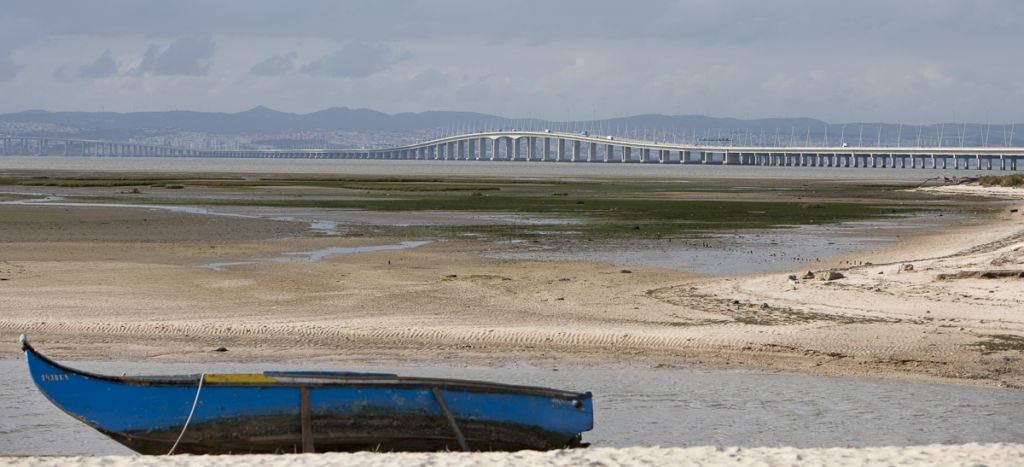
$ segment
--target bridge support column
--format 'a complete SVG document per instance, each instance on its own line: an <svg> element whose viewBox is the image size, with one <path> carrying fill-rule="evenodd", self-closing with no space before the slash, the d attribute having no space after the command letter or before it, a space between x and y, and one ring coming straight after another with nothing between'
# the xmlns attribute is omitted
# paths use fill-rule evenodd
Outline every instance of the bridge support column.
<svg viewBox="0 0 1024 467"><path fill-rule="evenodd" d="M558 137L556 145L556 152L557 162L561 162L565 161L565 140Z"/></svg>
<svg viewBox="0 0 1024 467"><path fill-rule="evenodd" d="M596 162L599 160L597 156L597 150L598 146L596 142L590 142L588 149L587 162Z"/></svg>
<svg viewBox="0 0 1024 467"><path fill-rule="evenodd" d="M572 140L572 162L578 162L582 161L581 142L577 140Z"/></svg>
<svg viewBox="0 0 1024 467"><path fill-rule="evenodd" d="M631 150L632 148L627 146L623 146L622 149L622 153L621 162L623 163L627 163L632 162L632 157Z"/></svg>
<svg viewBox="0 0 1024 467"><path fill-rule="evenodd" d="M516 150L517 148L515 142L511 137L506 140L506 160L513 161L517 158Z"/></svg>
<svg viewBox="0 0 1024 467"><path fill-rule="evenodd" d="M551 161L551 151L550 138L544 136L543 151L543 161Z"/></svg>
<svg viewBox="0 0 1024 467"><path fill-rule="evenodd" d="M614 153L614 146L610 144L606 144L605 146L604 157L603 161L606 162L611 162L613 161Z"/></svg>

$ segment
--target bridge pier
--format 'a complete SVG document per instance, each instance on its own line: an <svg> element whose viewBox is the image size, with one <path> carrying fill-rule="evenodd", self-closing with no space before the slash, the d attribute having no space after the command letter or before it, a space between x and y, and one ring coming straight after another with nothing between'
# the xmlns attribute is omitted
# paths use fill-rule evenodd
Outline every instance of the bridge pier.
<svg viewBox="0 0 1024 467"><path fill-rule="evenodd" d="M982 170L1018 171L1024 158L1024 151L1020 148L936 148L932 149L862 148L860 152L839 148L829 148L788 151L784 148L751 148L746 151L732 147L670 145L638 142L631 147L629 142L598 140L590 136L547 132L514 131L464 135L402 147L362 150L303 150L193 149L143 144L129 141L95 141L58 138L0 135L0 154L38 156L125 157L195 157L413 160L491 160L530 161L710 164L719 162L718 154L722 155L721 164L797 167L927 169ZM538 138L544 141L542 150L537 148ZM551 149L552 139L557 141L556 151ZM640 153L634 159L634 148Z"/></svg>
<svg viewBox="0 0 1024 467"><path fill-rule="evenodd" d="M504 158L508 161L514 161L516 157L516 148L515 141L512 137L505 138L505 146L506 158Z"/></svg>

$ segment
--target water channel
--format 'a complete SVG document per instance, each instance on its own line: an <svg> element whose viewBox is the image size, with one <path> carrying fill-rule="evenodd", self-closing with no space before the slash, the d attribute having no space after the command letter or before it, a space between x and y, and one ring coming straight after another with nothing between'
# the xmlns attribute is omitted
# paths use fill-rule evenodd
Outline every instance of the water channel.
<svg viewBox="0 0 1024 467"><path fill-rule="evenodd" d="M981 442L1020 442L1024 437L1024 391L998 388L861 379L833 378L784 373L748 371L706 371L694 368L584 367L540 367L521 365L496 368L453 366L387 366L358 368L316 364L241 364L235 363L187 364L92 362L62 362L81 369L105 374L190 374L204 372L254 372L285 369L383 371L402 375L475 379L594 392L595 430L584 434L584 440L603 447L652 446L738 446L853 447ZM8 376L0 381L0 444L1 454L128 454L132 452L65 414L44 398L31 381L23 359L0 359L0 372Z"/></svg>

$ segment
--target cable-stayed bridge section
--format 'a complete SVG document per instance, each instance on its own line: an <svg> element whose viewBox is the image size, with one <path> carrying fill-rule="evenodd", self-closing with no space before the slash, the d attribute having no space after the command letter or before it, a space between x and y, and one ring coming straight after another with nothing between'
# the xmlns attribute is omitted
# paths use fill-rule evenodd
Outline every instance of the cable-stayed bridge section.
<svg viewBox="0 0 1024 467"><path fill-rule="evenodd" d="M754 166L894 168L976 169L989 170L1024 170L1024 148L1008 147L784 147L748 147L721 145L699 145L625 139L607 136L539 131L512 131L461 134L399 147L363 149L191 149L124 142L9 136L0 136L0 155L143 157L295 158L336 159L560 162L677 164L708 164Z"/></svg>

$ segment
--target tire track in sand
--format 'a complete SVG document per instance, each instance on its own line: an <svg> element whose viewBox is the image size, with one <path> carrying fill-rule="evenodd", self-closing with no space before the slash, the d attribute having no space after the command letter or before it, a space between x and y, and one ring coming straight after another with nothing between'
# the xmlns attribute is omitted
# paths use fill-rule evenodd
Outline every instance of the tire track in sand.
<svg viewBox="0 0 1024 467"><path fill-rule="evenodd" d="M361 342L367 344L389 344L479 345L546 347L626 348L637 350L706 349L750 345L742 339L723 339L694 328L637 327L633 329L613 329L585 328L555 331L530 328L507 328L495 327L483 329L476 325L435 327L416 326L371 328L358 326L324 325L305 323L257 324L250 325L234 323L203 322L183 323L119 323L95 321L87 322L16 320L0 320L0 332L61 335L84 335L93 340L104 337L133 337L141 339L182 338L250 338L254 341L292 340Z"/></svg>

